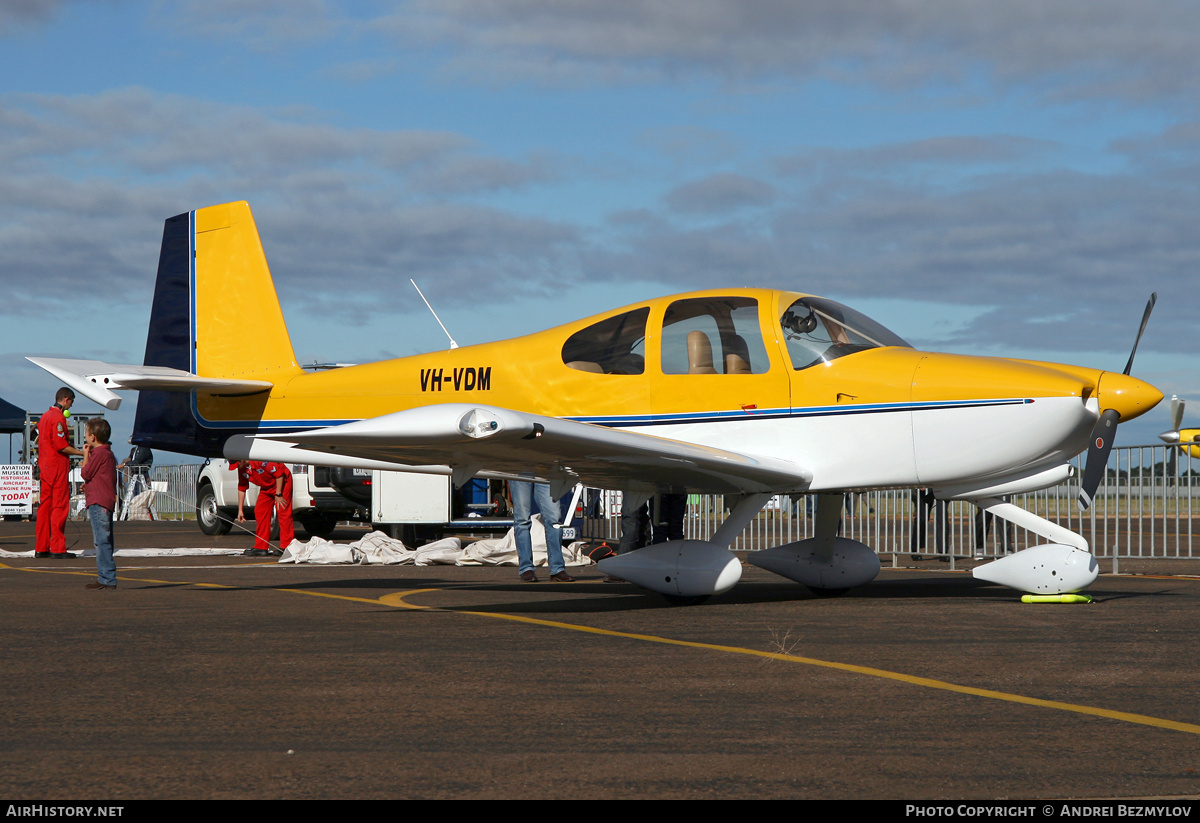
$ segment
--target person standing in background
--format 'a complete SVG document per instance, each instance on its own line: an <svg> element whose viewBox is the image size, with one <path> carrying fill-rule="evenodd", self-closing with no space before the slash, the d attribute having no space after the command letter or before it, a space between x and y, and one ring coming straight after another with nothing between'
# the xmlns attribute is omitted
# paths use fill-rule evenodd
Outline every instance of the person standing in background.
<svg viewBox="0 0 1200 823"><path fill-rule="evenodd" d="M70 491L69 479L70 467L70 456L83 456L83 452L73 446L68 435L67 418L76 395L70 388L62 387L57 391L55 403L41 417L38 424L38 468L40 480L40 495L36 525L35 558L71 559L77 556L65 550L65 525L68 514Z"/></svg>

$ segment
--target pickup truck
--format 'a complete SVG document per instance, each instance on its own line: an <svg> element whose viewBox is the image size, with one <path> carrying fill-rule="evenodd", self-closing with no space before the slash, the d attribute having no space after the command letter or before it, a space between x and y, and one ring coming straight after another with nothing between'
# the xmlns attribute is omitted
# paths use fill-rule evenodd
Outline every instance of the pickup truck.
<svg viewBox="0 0 1200 823"><path fill-rule="evenodd" d="M296 524L311 536L328 536L339 521L360 521L414 546L439 538L446 532L468 534L491 533L508 530L514 523L508 510L503 481L476 479L460 490L453 489L448 475L419 472L398 472L289 464L293 477L293 511ZM237 474L223 458L206 461L197 480L197 522L205 534L228 534L237 515ZM258 488L250 485L245 506L246 518L252 518ZM574 529L566 530L565 539L574 539Z"/></svg>
<svg viewBox="0 0 1200 823"><path fill-rule="evenodd" d="M358 505L331 486L321 486L312 467L302 464L289 464L293 479L293 515L296 525L312 536L329 536L339 521L358 518L360 514ZM200 471L196 486L196 504L197 524L206 535L228 534L237 516L237 470L230 468L228 460L214 459L205 462ZM258 489L252 483L246 494L245 512L247 519L253 519ZM278 528L276 523L271 531L274 537Z"/></svg>

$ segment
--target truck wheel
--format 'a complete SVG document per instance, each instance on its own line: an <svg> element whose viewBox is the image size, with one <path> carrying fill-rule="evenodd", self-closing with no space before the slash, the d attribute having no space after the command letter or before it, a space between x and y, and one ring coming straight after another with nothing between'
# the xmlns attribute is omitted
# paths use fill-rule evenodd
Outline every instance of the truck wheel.
<svg viewBox="0 0 1200 823"><path fill-rule="evenodd" d="M325 538L332 534L338 522L338 513L326 512L310 512L300 517L300 524L308 535Z"/></svg>
<svg viewBox="0 0 1200 823"><path fill-rule="evenodd" d="M442 528L436 525L422 524L396 524L376 524L376 528L386 533L389 537L402 541L408 549L413 549L442 538Z"/></svg>
<svg viewBox="0 0 1200 823"><path fill-rule="evenodd" d="M232 524L221 515L213 488L206 484L200 489L196 509L197 522L202 532L207 535L223 535L229 532Z"/></svg>
<svg viewBox="0 0 1200 823"><path fill-rule="evenodd" d="M412 532L413 527L409 524L391 523L372 523L372 530L383 532L389 538L405 542L406 546L411 546L414 541L415 536Z"/></svg>

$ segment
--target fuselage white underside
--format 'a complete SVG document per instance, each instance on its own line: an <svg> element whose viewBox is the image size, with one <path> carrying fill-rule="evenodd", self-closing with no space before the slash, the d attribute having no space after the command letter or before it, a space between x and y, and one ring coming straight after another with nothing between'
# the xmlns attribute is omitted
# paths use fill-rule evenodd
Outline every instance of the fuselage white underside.
<svg viewBox="0 0 1200 823"><path fill-rule="evenodd" d="M951 404L913 409L860 410L853 413L807 414L780 419L749 419L656 425L650 429L654 435L752 455L762 455L792 461L809 469L814 477L809 491L943 485L1020 474L1031 474L1064 463L1083 449L1096 416L1076 397L1057 397L1005 403ZM645 427L633 426L628 431L647 432Z"/></svg>

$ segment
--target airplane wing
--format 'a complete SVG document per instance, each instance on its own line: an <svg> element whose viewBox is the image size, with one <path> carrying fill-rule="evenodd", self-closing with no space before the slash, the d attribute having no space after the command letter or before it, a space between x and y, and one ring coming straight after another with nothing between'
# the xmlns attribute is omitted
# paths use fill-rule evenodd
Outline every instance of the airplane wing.
<svg viewBox="0 0 1200 823"><path fill-rule="evenodd" d="M497 407L468 404L441 404L402 411L351 423L292 434L260 434L254 439L294 444L299 451L315 452L312 462L319 463L321 454L414 465L451 465L456 485L482 471L509 474L532 473L561 490L579 482L603 488L729 493L766 492L806 489L813 479L810 471L788 460L733 452L671 439Z"/></svg>
<svg viewBox="0 0 1200 823"><path fill-rule="evenodd" d="M26 359L57 377L78 393L110 410L118 409L122 400L113 390L207 391L227 395L248 395L270 390L273 384L269 381L203 377L181 370L158 366L112 364L101 361L26 357Z"/></svg>

